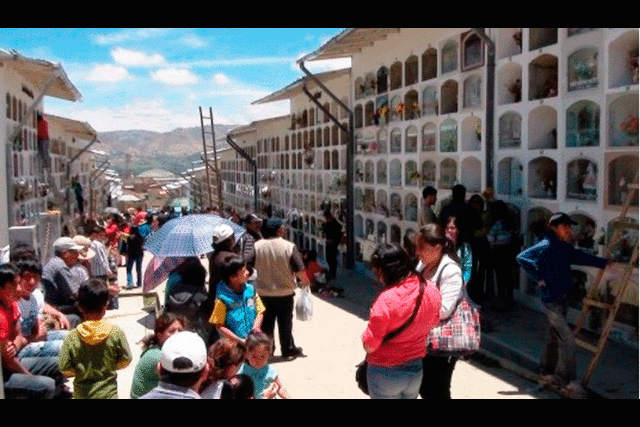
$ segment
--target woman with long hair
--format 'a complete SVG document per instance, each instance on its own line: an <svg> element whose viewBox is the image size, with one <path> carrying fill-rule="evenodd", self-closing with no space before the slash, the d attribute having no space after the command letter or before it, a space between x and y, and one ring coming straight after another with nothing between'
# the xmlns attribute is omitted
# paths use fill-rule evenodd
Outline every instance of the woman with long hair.
<svg viewBox="0 0 640 427"><path fill-rule="evenodd" d="M142 339L143 350L139 360L134 371L130 395L134 400L143 395L158 385L159 379L158 373L156 367L161 357L161 348L165 341L171 336L177 332L185 330L187 322L185 319L172 313L164 312L155 320L154 333L147 336Z"/></svg>
<svg viewBox="0 0 640 427"><path fill-rule="evenodd" d="M437 323L440 306L440 296L432 283L421 281L420 276L416 273L415 264L403 248L393 244L381 244L371 257L371 265L374 275L385 287L371 307L368 325L362 336L363 345L367 354L367 381L370 398L416 398L422 381L422 360L426 353L425 341L431 328ZM388 334L397 330L410 319L416 307L415 316L402 332L389 339Z"/></svg>
<svg viewBox="0 0 640 427"><path fill-rule="evenodd" d="M417 254L421 264L419 268L423 279L435 283L440 292L441 298L441 305L439 313L440 321L448 319L453 313L463 291L463 282L461 268L452 242L446 238L443 228L436 224L429 224L422 227L418 232L416 242ZM421 397L425 399L451 398L450 390L452 374L458 358L454 355L439 353L427 348L427 355L423 358L424 374L420 391Z"/></svg>

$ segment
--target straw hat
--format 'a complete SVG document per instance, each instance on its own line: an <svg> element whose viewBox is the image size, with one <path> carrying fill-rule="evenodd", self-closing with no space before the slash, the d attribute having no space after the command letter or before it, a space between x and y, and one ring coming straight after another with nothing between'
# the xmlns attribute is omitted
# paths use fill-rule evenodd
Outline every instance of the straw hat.
<svg viewBox="0 0 640 427"><path fill-rule="evenodd" d="M79 258L86 261L91 260L96 255L95 251L91 247L92 243L90 239L84 236L80 235L73 236L73 240L77 245L82 246L83 249L80 250L80 254Z"/></svg>

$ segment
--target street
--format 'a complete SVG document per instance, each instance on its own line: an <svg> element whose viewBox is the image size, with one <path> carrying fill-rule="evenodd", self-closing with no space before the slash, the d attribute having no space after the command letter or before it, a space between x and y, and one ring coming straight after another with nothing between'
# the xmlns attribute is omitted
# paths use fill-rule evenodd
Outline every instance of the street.
<svg viewBox="0 0 640 427"><path fill-rule="evenodd" d="M306 356L288 361L280 359L277 347L272 363L278 370L283 385L293 399L369 399L358 388L355 382L355 366L365 357L360 338L366 326L366 321L351 310L344 310L343 298L326 299L313 295L313 318L306 322L294 320L293 332L296 345L302 347ZM536 385L488 361L481 363L475 360L457 362L452 381L452 399L520 399L557 398L555 394L538 390ZM120 299L120 309L108 311L106 317L125 330L134 358L130 366L118 373L119 398L128 400L132 374L141 351L140 339L151 330L144 325L149 324L150 316L142 308L142 299L139 288L134 291L125 291ZM119 284L126 283L125 267L119 267ZM146 252L143 265L147 264L152 256ZM156 289L163 301L163 285ZM127 292L132 292L139 295L123 296Z"/></svg>

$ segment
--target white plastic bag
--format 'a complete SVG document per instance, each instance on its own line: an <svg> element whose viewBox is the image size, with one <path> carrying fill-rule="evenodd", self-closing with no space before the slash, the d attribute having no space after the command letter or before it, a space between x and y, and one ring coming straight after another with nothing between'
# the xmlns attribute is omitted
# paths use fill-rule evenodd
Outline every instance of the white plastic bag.
<svg viewBox="0 0 640 427"><path fill-rule="evenodd" d="M302 321L309 321L312 317L313 308L310 290L308 286L302 288L299 296L296 302L295 307L296 315L296 319Z"/></svg>

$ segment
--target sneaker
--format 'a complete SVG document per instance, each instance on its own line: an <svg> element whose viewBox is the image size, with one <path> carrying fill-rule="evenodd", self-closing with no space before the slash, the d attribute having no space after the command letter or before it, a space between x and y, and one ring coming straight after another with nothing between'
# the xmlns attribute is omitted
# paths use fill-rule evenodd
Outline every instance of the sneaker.
<svg viewBox="0 0 640 427"><path fill-rule="evenodd" d="M587 399L587 393L584 389L578 382L572 381L564 387L563 386L563 390L568 397L578 399Z"/></svg>

